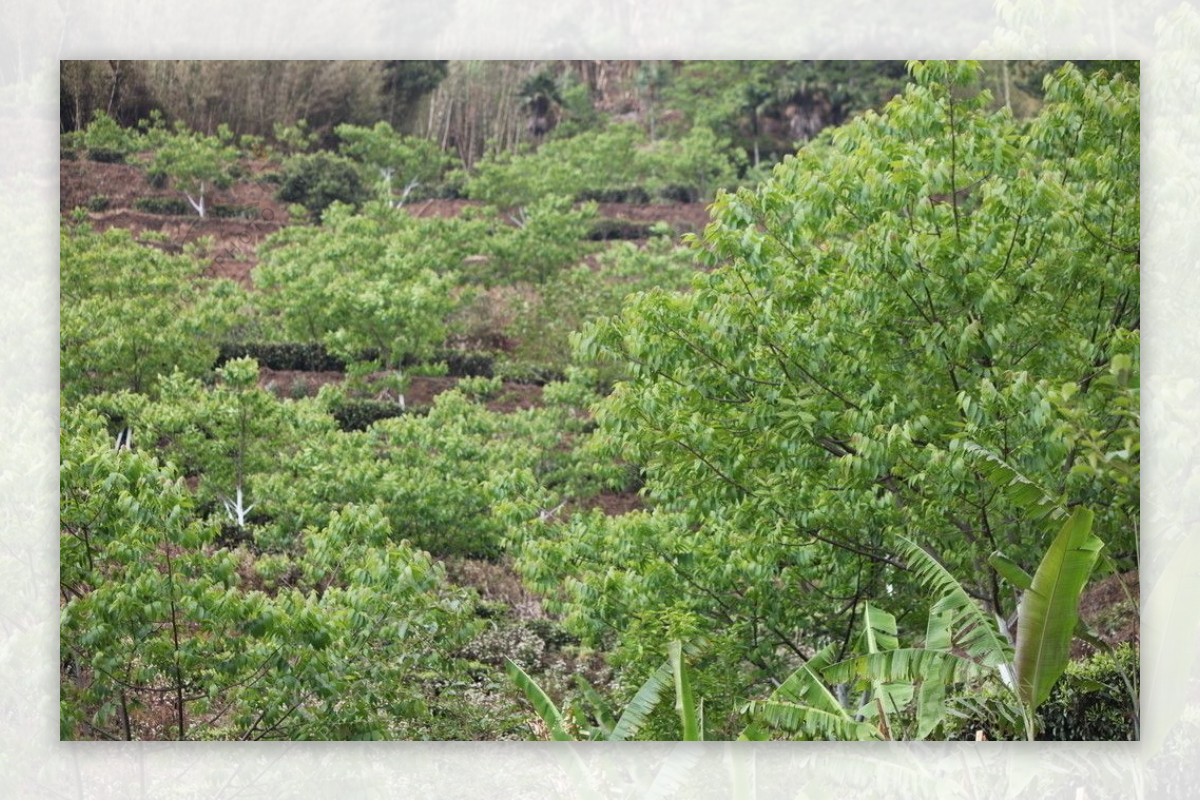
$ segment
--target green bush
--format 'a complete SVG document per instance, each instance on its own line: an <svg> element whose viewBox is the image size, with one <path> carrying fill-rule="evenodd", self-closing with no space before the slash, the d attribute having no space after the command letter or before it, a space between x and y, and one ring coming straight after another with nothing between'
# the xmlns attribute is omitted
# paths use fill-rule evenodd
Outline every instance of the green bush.
<svg viewBox="0 0 1200 801"><path fill-rule="evenodd" d="M408 414L422 414L428 410L404 407L395 402L371 400L346 400L332 407L330 413L343 431L363 431L378 421Z"/></svg>
<svg viewBox="0 0 1200 801"><path fill-rule="evenodd" d="M581 202L592 201L604 203L646 204L650 202L650 195L645 189L639 186L624 188L592 189L586 189L576 194L576 200Z"/></svg>
<svg viewBox="0 0 1200 801"><path fill-rule="evenodd" d="M693 251L675 246L669 237L656 236L640 247L630 242L616 243L597 257L595 267L583 265L560 271L539 288L539 294L521 309L507 332L518 343L504 372L511 379L544 383L547 379L558 380L571 359L569 336L589 322L605 315L616 314L628 295L656 287L687 288L696 271Z"/></svg>
<svg viewBox="0 0 1200 801"><path fill-rule="evenodd" d="M356 208L367 199L369 193L354 162L342 156L322 152L294 156L284 161L278 198L285 202L302 204L314 221L319 220L324 211L336 200Z"/></svg>
<svg viewBox="0 0 1200 801"><path fill-rule="evenodd" d="M258 219L260 216L260 211L257 206L240 204L215 204L209 209L212 217L226 219Z"/></svg>
<svg viewBox="0 0 1200 801"><path fill-rule="evenodd" d="M123 128L104 112L98 110L83 133L82 142L87 151L88 158L93 161L104 163L123 163L127 155L138 148L139 138L137 133Z"/></svg>
<svg viewBox="0 0 1200 801"><path fill-rule="evenodd" d="M1049 697L1037 710L1037 739L1056 741L1130 741L1138 739L1138 711L1134 695L1139 685L1139 651L1127 642L1110 653L1098 652L1085 659L1071 662L1060 680L1054 685ZM1014 719L1005 698L1000 696L997 690L968 688L953 701L954 721L945 727L944 738L948 740L973 740L980 729L992 740L1019 740L1025 738L1019 719Z"/></svg>
<svg viewBox="0 0 1200 801"><path fill-rule="evenodd" d="M148 184L155 189L166 189L169 179L167 173L161 169L151 168L147 170L146 176Z"/></svg>
<svg viewBox="0 0 1200 801"><path fill-rule="evenodd" d="M83 138L84 136L84 131L68 131L60 134L60 160L76 160L79 154L78 151L85 147Z"/></svg>
<svg viewBox="0 0 1200 801"><path fill-rule="evenodd" d="M480 243L480 250L490 256L488 272L481 276L483 283L498 283L509 284L520 281L542 284L563 269L580 261L590 248L585 241L594 222L596 206L590 203L574 209L567 196L547 195L529 204L515 218L518 225L495 227L491 236Z"/></svg>
<svg viewBox="0 0 1200 801"><path fill-rule="evenodd" d="M718 188L733 186L743 159L708 128L695 127L683 139L649 142L638 127L616 124L604 130L586 132L571 138L550 140L534 153L498 156L479 163L466 188L469 196L502 207L524 206L550 194L609 202L645 202L651 196L687 201L710 200Z"/></svg>
<svg viewBox="0 0 1200 801"><path fill-rule="evenodd" d="M139 211L156 215L189 216L193 214L192 209L185 200L165 197L145 197L134 200L134 208Z"/></svg>
<svg viewBox="0 0 1200 801"><path fill-rule="evenodd" d="M215 365L219 367L231 359L246 357L255 358L260 365L269 369L314 372L344 372L348 366L346 360L332 353L320 342L227 342L220 345ZM494 372L494 357L488 353L446 350L434 352L428 360L412 355L404 356L399 363L406 368L429 363L443 363L446 368L446 375L457 377L476 377L491 378ZM353 362L366 362L377 360L381 355L375 350L366 350L355 354Z"/></svg>
<svg viewBox="0 0 1200 801"><path fill-rule="evenodd" d="M1072 663L1038 712L1041 723L1040 739L1083 741L1130 741L1138 739L1138 711L1135 694L1139 686L1139 650L1130 644L1123 644L1111 653L1097 652L1086 660Z"/></svg>
<svg viewBox="0 0 1200 801"><path fill-rule="evenodd" d="M623 189L641 184L636 150L646 137L636 126L611 126L604 131L590 131L568 139L550 140L536 152L516 156L502 155L480 162L465 188L469 197L507 208L526 205L551 194L574 198L586 193L594 194Z"/></svg>
<svg viewBox="0 0 1200 801"><path fill-rule="evenodd" d="M216 366L220 366L232 359L245 357L254 358L261 366L275 370L316 371L344 371L346 366L343 360L330 354L321 343L284 342L280 343L242 342L240 343L222 343L219 348Z"/></svg>
<svg viewBox="0 0 1200 801"><path fill-rule="evenodd" d="M89 160L99 163L119 164L124 163L126 155L124 152L105 148L89 148L88 153Z"/></svg>
<svg viewBox="0 0 1200 801"><path fill-rule="evenodd" d="M322 226L290 226L272 235L260 249L260 262L254 273L265 318L276 322L282 337L304 341L321 341L329 351L350 363L368 349L374 349L383 368L394 369L410 356L426 361L444 340L445 318L455 304L450 292L455 277L444 270L460 261L472 243L436 235L440 230L455 234L455 225L415 220L375 202L361 214L354 214L350 208L338 202L326 212Z"/></svg>
<svg viewBox="0 0 1200 801"><path fill-rule="evenodd" d="M175 368L196 376L207 373L216 355L219 341L226 339L243 306L245 295L231 282L202 279L203 266L188 256L170 256L151 246L136 243L128 231L115 228L99 235L87 228L64 228L61 234L60 379L65 401L90 392L125 389L148 394L162 375L169 375Z"/></svg>
<svg viewBox="0 0 1200 801"><path fill-rule="evenodd" d="M462 351L444 351L435 354L434 360L444 362L447 366L447 375L455 377L470 377L491 378L494 374L494 358L491 354L485 353Z"/></svg>
<svg viewBox="0 0 1200 801"><path fill-rule="evenodd" d="M161 141L148 172L165 174L176 191L184 195L190 205L201 218L206 215L207 200L215 190L229 187L237 164L237 151L230 143L234 136L226 124L220 124L217 136L207 136L189 129L181 122L177 122L172 133L160 132Z"/></svg>
<svg viewBox="0 0 1200 801"><path fill-rule="evenodd" d="M96 212L100 212L106 210L110 207L111 200L107 195L99 194L89 198L86 205L89 211Z"/></svg>

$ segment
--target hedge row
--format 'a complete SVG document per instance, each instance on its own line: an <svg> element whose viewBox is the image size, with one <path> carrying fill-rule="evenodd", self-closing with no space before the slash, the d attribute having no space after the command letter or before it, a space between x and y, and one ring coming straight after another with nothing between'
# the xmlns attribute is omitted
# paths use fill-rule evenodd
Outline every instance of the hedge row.
<svg viewBox="0 0 1200 801"><path fill-rule="evenodd" d="M347 365L343 359L330 353L321 343L299 343L295 342L275 343L248 342L244 343L225 343L220 346L215 366L219 367L232 359L247 357L253 358L263 367L276 370L289 370L309 372L345 372ZM454 377L478 377L491 378L494 374L494 357L487 352L442 351L435 354L431 361L446 363L448 375ZM406 357L401 364L409 367L427 362L413 357ZM378 353L364 352L358 356L363 362L378 358Z"/></svg>
<svg viewBox="0 0 1200 801"><path fill-rule="evenodd" d="M576 194L575 199L580 202L591 201L602 203L623 203L641 205L646 205L655 201L664 202L693 203L699 202L700 194L696 187L683 185L668 185L657 189L653 195L640 186L599 189L586 189Z"/></svg>
<svg viewBox="0 0 1200 801"><path fill-rule="evenodd" d="M422 415L427 413L428 409L424 407L403 407L393 401L363 400L347 400L330 409L330 413L343 431L357 431L364 430L377 421L412 414Z"/></svg>
<svg viewBox="0 0 1200 801"><path fill-rule="evenodd" d="M611 218L602 218L593 223L587 235L587 239L594 241L623 240L637 240L650 238L652 234L653 224L629 221Z"/></svg>
<svg viewBox="0 0 1200 801"><path fill-rule="evenodd" d="M180 198L160 197L145 197L134 200L134 208L139 211L152 214L175 216L195 216L196 213L189 203ZM255 206L228 204L213 204L206 209L207 215L214 218L227 219L231 218L250 219L257 219L261 213Z"/></svg>
<svg viewBox="0 0 1200 801"><path fill-rule="evenodd" d="M340 358L330 354L322 344L290 342L278 343L245 342L220 344L215 366L220 367L230 360L245 357L254 358L261 367L277 370L289 370L311 372L323 372L327 371L344 372L346 368L345 362Z"/></svg>

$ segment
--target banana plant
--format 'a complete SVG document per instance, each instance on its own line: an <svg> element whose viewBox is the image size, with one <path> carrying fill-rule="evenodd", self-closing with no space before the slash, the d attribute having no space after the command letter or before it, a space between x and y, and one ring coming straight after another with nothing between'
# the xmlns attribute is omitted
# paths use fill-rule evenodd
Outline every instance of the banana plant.
<svg viewBox="0 0 1200 801"><path fill-rule="evenodd" d="M694 698L684 656L692 651L679 641L672 641L668 648L668 657L641 686L615 722L611 711L595 689L581 676L576 677L584 698L592 707L596 725L591 725L582 710L576 709L571 722L544 691L519 665L506 658L506 670L511 680L525 695L554 740L575 741L578 734L586 732L588 740L623 741L635 738L670 687L674 684L676 700L675 708L681 722L683 741L699 741L704 739L703 714L703 701Z"/></svg>
<svg viewBox="0 0 1200 801"><path fill-rule="evenodd" d="M868 722L857 720L842 704L823 679L823 672L833 661L836 646L830 644L818 651L786 679L767 699L749 702L741 711L751 717L751 722L739 736L739 740L768 740L772 729L799 735L807 739L838 740L878 740L885 739L879 727Z"/></svg>
<svg viewBox="0 0 1200 801"><path fill-rule="evenodd" d="M890 716L916 699L917 738L928 737L946 717L946 688L959 683L992 677L1009 690L1030 741L1036 737L1036 712L1068 665L1070 643L1078 628L1078 602L1104 543L1091 533L1093 514L1081 507L1069 515L1044 555L1034 575L1026 581L1009 566L1004 567L1025 589L1018 609L1016 649L1009 642L994 619L977 604L949 571L917 544L901 537L901 551L918 580L939 597L930 609L924 646L900 648L893 616L868 604L864 606L865 653L831 664L832 645L821 650L795 672L765 701L753 702L744 708L755 719L742 735L742 739L766 739L766 726L819 739L894 739ZM827 687L827 683L866 682L869 702L851 713Z"/></svg>

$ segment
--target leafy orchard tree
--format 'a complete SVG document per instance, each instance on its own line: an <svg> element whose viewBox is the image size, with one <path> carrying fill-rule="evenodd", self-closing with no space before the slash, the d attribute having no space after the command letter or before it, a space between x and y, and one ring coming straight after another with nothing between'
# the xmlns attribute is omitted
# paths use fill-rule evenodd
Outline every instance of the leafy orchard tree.
<svg viewBox="0 0 1200 801"><path fill-rule="evenodd" d="M64 739L429 739L444 723L446 701L429 691L429 676L465 684L465 667L455 655L478 629L462 591L446 588L440 565L398 539L377 506L348 504L328 515L323 525L292 532L296 554L253 556L217 545L215 525L198 517L190 493L173 468L143 450L115 449L101 416L73 405L64 407L61 452L61 732Z"/></svg>
<svg viewBox="0 0 1200 801"><path fill-rule="evenodd" d="M647 187L659 194L665 189L684 188L695 192L696 199L710 202L716 190L735 185L737 177L737 171L741 161L740 153L733 151L707 127L696 126L679 140L660 140L638 156L644 164L643 172L648 176Z"/></svg>
<svg viewBox="0 0 1200 801"><path fill-rule="evenodd" d="M653 511L616 520L580 516L566 526L535 526L521 561L542 590L554 574L580 577L554 586L578 630L615 637L619 651L632 658L655 642L701 634L725 643L725 661L777 676L783 653L802 660L830 641L846 649L862 600L884 598L902 626L929 605L898 555L898 536L909 538L948 569L989 614L1010 617L1016 601L987 560L998 549L1029 571L1046 547L1046 536L986 478L985 450L1047 489L1062 505L1096 508L1095 530L1119 566L1136 561L1138 520L1139 109L1137 87L1120 77L1084 76L1069 64L1049 79L1045 110L1027 125L988 109L989 96L971 90L980 68L974 63L912 63L913 84L879 114L870 113L815 141L781 164L763 187L719 196L697 254L713 270L697 277L690 293L654 291L632 297L622 314L589 326L577 340L579 355L622 365L629 375L595 408L600 449L642 465Z"/></svg>
<svg viewBox="0 0 1200 801"><path fill-rule="evenodd" d="M150 172L165 174L170 178L177 189L183 192L189 203L201 218L206 216L206 194L217 188L227 186L230 181L229 170L237 158L237 149L232 145L233 135L227 125L220 126L217 136L207 136L189 129L181 123L177 123L173 137L166 138L157 151Z"/></svg>
<svg viewBox="0 0 1200 801"><path fill-rule="evenodd" d="M217 345L233 326L245 295L230 281L209 282L201 278L203 266L188 256L174 256L135 242L127 230L111 229L100 235L85 225L65 227L60 236L60 380L64 400L72 400L90 392L125 389L142 393L151 393L159 375L170 375L175 368L194 376L208 371L217 355Z"/></svg>
<svg viewBox="0 0 1200 801"><path fill-rule="evenodd" d="M341 153L378 172L383 197L394 207L399 207L414 188L437 179L451 159L431 140L398 134L387 122L379 122L372 128L347 124L338 125L335 132L342 141ZM398 177L404 185L399 199L393 198L393 179Z"/></svg>
<svg viewBox="0 0 1200 801"><path fill-rule="evenodd" d="M423 236L422 224L377 203L360 216L341 203L327 210L322 227L291 227L272 236L265 245L254 278L262 291L260 302L268 314L277 315L285 335L303 341L320 341L348 362L362 361L364 352L375 351L383 368L397 369L407 356L425 357L444 340L444 320L452 307L453 273L439 274L438 270L461 261L466 245Z"/></svg>

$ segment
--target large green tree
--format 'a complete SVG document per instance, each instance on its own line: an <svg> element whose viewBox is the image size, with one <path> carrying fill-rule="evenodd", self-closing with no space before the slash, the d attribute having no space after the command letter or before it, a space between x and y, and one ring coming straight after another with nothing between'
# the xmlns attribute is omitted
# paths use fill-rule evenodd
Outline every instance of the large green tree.
<svg viewBox="0 0 1200 801"><path fill-rule="evenodd" d="M522 562L528 574L551 590L550 576L573 575L553 588L575 627L594 639L614 638L631 659L650 652L648 642L702 635L720 647L721 664L776 671L781 657L805 658L827 642L848 646L863 599L886 598L903 628L924 617L925 599L908 574L897 536L912 540L963 580L964 587L990 612L1011 617L1017 600L986 562L999 549L1031 570L1048 543L1047 534L987 478L986 450L1048 489L1059 501L1097 508L1096 531L1119 561L1136 559L1138 511L1139 106L1136 86L1121 78L1064 67L1049 80L1046 108L1028 124L989 109L990 97L977 90L978 64L913 63L914 84L886 107L819 138L780 165L762 187L719 196L697 253L710 270L686 293L655 291L633 297L622 314L591 327L579 338L580 354L622 364L629 374L596 409L600 447L642 465L653 511L610 521L594 514L558 527L540 524L527 540Z"/></svg>

